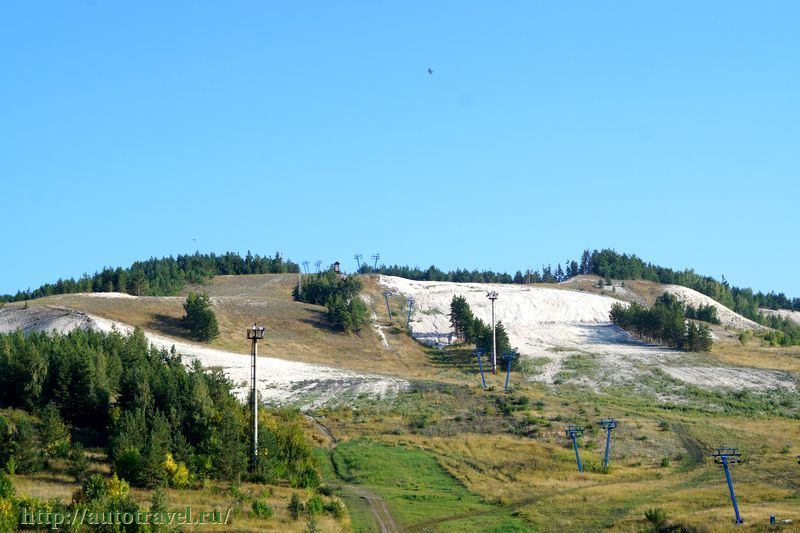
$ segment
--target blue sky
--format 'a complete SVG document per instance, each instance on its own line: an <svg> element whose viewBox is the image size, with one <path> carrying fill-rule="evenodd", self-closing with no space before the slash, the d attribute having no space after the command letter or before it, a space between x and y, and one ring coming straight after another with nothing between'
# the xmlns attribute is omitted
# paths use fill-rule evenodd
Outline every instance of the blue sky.
<svg viewBox="0 0 800 533"><path fill-rule="evenodd" d="M99 2L16 1L0 5L0 183L3 211L0 241L0 294L153 256L202 251L280 252L295 260L353 263L352 254L380 252L387 263L515 270L577 257L584 248L611 247L663 265L727 277L733 284L800 295L798 224L800 120L800 40L796 28L800 7L797 2L308 2Z"/></svg>

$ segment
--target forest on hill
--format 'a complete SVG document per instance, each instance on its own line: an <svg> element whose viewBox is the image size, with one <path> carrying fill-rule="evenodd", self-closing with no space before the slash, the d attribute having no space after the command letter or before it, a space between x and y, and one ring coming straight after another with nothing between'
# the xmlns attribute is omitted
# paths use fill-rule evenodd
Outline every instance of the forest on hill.
<svg viewBox="0 0 800 533"><path fill-rule="evenodd" d="M780 292L755 292L751 289L733 286L723 277L721 281L709 276L700 275L691 269L679 271L645 262L634 254L622 254L610 249L588 251L584 250L579 259L565 261L554 268L550 265L542 266L540 270L517 271L514 275L501 272L460 269L445 271L433 266L425 268L395 265L391 266L382 265L376 269L361 263L360 274L376 273L416 280L437 281L523 284L528 283L555 283L565 281L578 275L597 275L609 280L646 280L664 284L676 284L693 289L715 300L741 315L778 331L769 341L778 344L800 344L800 327L785 317L764 315L759 308L800 310L800 297L791 298ZM105 268L92 276L86 275L77 280L71 278L46 284L34 290L19 291L14 295L0 295L0 302L14 302L53 295L80 292L125 292L133 295L166 296L177 294L186 284L206 284L214 275L231 275L277 273L300 273L300 265L290 260L284 260L277 251L272 257L248 253L243 257L234 251L220 255L199 253L134 262L129 268Z"/></svg>
<svg viewBox="0 0 800 533"><path fill-rule="evenodd" d="M299 265L291 261L285 261L277 251L273 257L253 255L248 251L244 257L234 252L228 252L221 255L196 253L191 255L181 255L135 262L128 268L113 268L107 267L91 276L85 274L79 279L60 279L53 283L47 283L34 290L19 291L14 295L0 295L0 302L22 301L54 295L87 292L120 292L140 296L171 296L176 294L187 284L204 284L217 275L233 275L299 272Z"/></svg>

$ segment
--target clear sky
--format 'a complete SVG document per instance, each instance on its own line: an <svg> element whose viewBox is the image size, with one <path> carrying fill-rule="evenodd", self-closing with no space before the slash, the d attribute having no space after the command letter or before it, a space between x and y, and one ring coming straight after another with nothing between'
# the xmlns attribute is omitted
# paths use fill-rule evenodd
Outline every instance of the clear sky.
<svg viewBox="0 0 800 533"><path fill-rule="evenodd" d="M0 191L2 195L0 246L0 294L149 257L200 251L280 252L296 261L339 261L352 270L354 253L379 253L387 263L516 271L577 257L584 248L611 247L662 265L726 278L734 284L800 296L798 216L800 193L800 2L596 2L437 2L23 1L0 4Z"/></svg>

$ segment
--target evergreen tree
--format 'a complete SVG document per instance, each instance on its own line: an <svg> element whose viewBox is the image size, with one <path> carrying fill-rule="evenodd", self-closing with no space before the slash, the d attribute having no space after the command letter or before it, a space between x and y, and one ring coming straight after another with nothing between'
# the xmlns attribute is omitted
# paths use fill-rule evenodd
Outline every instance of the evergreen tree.
<svg viewBox="0 0 800 533"><path fill-rule="evenodd" d="M187 297L183 307L186 313L184 319L184 324L190 331L192 337L205 342L210 342L220 334L216 317L211 307L211 302L210 297L206 294L190 293Z"/></svg>
<svg viewBox="0 0 800 533"><path fill-rule="evenodd" d="M222 479L233 482L238 483L246 470L248 462L246 448L242 436L242 422L237 416L224 416L220 423L215 441L214 469Z"/></svg>
<svg viewBox="0 0 800 533"><path fill-rule="evenodd" d="M0 414L0 472L8 469L9 461L14 456L15 448L14 432L5 417Z"/></svg>
<svg viewBox="0 0 800 533"><path fill-rule="evenodd" d="M53 403L48 403L39 413L39 417L41 421L40 432L40 443L45 461L49 461L55 458L64 458L69 451L70 441L70 436L69 429L61 418L58 409Z"/></svg>
<svg viewBox="0 0 800 533"><path fill-rule="evenodd" d="M43 466L43 458L40 450L40 446L36 438L34 428L32 424L23 418L17 424L15 435L14 442L15 453L13 457L15 466L16 473L25 474L37 472L41 470Z"/></svg>
<svg viewBox="0 0 800 533"><path fill-rule="evenodd" d="M459 295L454 295L451 301L450 312L450 323L456 337L462 340L467 340L468 333L472 327L473 323L475 319L469 306L465 298Z"/></svg>

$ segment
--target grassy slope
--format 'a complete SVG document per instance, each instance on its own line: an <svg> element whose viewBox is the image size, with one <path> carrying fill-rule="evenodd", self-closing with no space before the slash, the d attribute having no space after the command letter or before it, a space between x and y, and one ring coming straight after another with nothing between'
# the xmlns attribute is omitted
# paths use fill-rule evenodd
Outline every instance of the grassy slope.
<svg viewBox="0 0 800 533"><path fill-rule="evenodd" d="M292 302L289 296L295 276L268 275L218 278L203 289L213 296L223 332L216 346L246 352L240 329L255 320L267 325L270 337L262 353L356 369L427 378L393 404L366 402L355 410L315 413L340 440L339 456L358 458L349 475L382 496L403 525L440 530L475 530L502 523L549 530L644 529L644 510L662 506L672 519L714 530L734 530L723 473L707 457L713 446L737 446L747 453L750 462L734 467L734 476L746 527L765 523L771 513L800 520L800 467L792 457L800 452L800 423L788 416L798 411L794 396L767 416L769 397L690 391L685 404L661 406L626 387L598 395L573 386L550 388L524 382L514 374L515 396L529 400L509 415L499 376L488 379L497 390L480 391L474 363L462 349L441 353L419 347L403 333L405 302L392 300L393 323L388 322L380 287L370 278L364 292L371 297L371 307L385 327L391 349L384 349L373 330L349 337L328 331L320 321L322 308ZM181 298L114 300L67 295L31 303L67 306L179 336L176 320L182 313ZM746 347L733 342L717 343L708 359L729 364L800 372L800 349L764 348L754 339ZM623 422L613 436L611 472L578 474L562 430L568 421L586 425L581 452L590 470L602 460L603 434L593 424L601 416L616 416ZM347 498L355 530L373 530L372 516L359 498ZM189 499L203 505L218 497L222 488L174 493L169 501ZM630 282L625 285L646 301L658 295L658 286L644 282ZM18 485L34 492L41 479L20 479ZM444 504L427 506L411 499L416 493ZM293 529L278 514L277 529ZM64 492L72 492L65 483L52 482ZM289 356L277 350L278 345L291 347ZM325 468L326 480L336 477L331 468ZM598 292L587 279L583 290ZM670 458L670 466L660 466L665 456ZM416 492L401 484L416 483ZM288 501L288 490L277 491ZM675 384L665 379L666 391ZM251 304L240 297L250 293Z"/></svg>
<svg viewBox="0 0 800 533"><path fill-rule="evenodd" d="M220 336L209 346L240 353L248 353L250 348L243 331L255 321L267 327L266 340L259 345L259 355L274 357L364 371L393 374L405 377L420 377L428 374L427 361L421 348L404 334L400 327L389 328L386 332L391 348L384 348L378 335L373 328L366 328L358 335L343 335L327 327L324 307L292 301L291 292L297 281L297 275L279 274L240 276L219 276L207 285L187 288L182 292L201 291L208 293L212 298L220 329ZM54 296L33 301L29 305L47 305L71 308L147 329L163 335L185 340L186 331L180 326L184 297L103 298L77 294ZM374 281L367 280L369 294L378 290ZM402 321L396 319L395 326L402 326Z"/></svg>

